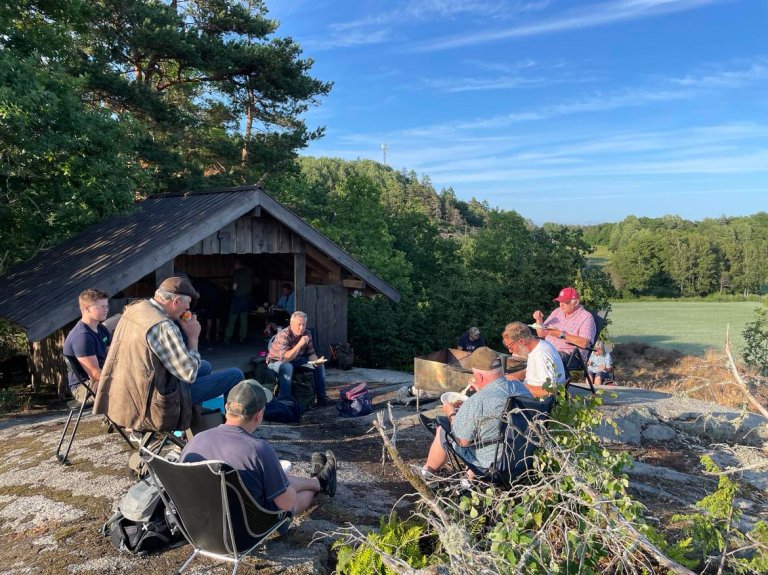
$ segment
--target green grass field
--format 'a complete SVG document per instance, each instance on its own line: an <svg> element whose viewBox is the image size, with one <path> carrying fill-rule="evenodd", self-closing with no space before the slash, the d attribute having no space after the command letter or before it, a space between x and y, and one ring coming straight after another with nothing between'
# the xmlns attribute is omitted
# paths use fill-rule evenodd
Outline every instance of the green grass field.
<svg viewBox="0 0 768 575"><path fill-rule="evenodd" d="M641 302L613 302L610 316L609 338L612 343L623 343L631 341L640 341L656 347L677 350L688 355L702 355L709 348L723 350L726 331L726 326L730 323L731 348L734 354L740 356L744 343L741 333L746 323L754 319L754 310L762 304L755 302L662 302L645 301Z"/></svg>

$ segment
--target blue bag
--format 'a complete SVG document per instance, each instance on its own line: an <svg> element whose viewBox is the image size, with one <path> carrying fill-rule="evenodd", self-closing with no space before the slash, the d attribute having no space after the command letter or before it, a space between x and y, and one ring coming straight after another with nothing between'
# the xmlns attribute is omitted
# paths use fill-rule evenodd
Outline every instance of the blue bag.
<svg viewBox="0 0 768 575"><path fill-rule="evenodd" d="M303 414L303 406L299 403L289 400L284 400L274 399L265 405L264 420L268 421L284 423L299 423Z"/></svg>

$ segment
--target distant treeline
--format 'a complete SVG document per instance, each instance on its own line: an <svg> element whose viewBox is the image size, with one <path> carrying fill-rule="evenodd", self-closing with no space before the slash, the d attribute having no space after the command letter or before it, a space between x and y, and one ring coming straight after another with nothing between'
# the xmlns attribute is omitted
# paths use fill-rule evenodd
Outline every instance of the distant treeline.
<svg viewBox="0 0 768 575"><path fill-rule="evenodd" d="M648 295L664 297L693 296L706 296L714 293L747 295L760 293L768 280L768 213L760 212L750 216L712 219L695 222L671 215L660 218L639 218L630 216L618 223L608 223L584 228L584 239L593 246L601 246L609 250L610 257L605 269L609 271L614 287L624 296L639 296Z"/></svg>

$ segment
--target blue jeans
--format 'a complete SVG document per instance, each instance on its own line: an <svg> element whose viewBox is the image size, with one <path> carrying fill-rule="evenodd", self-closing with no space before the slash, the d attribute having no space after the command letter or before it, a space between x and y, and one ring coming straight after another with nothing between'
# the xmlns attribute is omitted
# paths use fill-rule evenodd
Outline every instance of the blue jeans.
<svg viewBox="0 0 768 575"><path fill-rule="evenodd" d="M282 362L278 361L268 364L269 368L276 373L278 377L279 389L278 399L291 399L291 382L294 369L302 366L310 360L305 356L299 356L291 362ZM322 399L327 398L325 376L325 368L322 364L317 366L312 370L313 376L315 393L318 399Z"/></svg>
<svg viewBox="0 0 768 575"><path fill-rule="evenodd" d="M229 391L238 383L244 379L244 374L240 369L234 368L229 368L217 371L212 373L210 362L203 360L200 365L197 378L190 386L193 405L198 405L207 400L223 395L226 402L226 397Z"/></svg>

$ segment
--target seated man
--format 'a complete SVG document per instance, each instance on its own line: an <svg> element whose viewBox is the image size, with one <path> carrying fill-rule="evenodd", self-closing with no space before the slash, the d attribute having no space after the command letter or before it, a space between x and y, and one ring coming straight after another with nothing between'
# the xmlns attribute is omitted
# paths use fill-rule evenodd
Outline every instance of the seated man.
<svg viewBox="0 0 768 575"><path fill-rule="evenodd" d="M471 327L468 331L461 335L458 341L458 349L469 352L472 352L481 347L485 347L486 343L483 337L481 337L479 327Z"/></svg>
<svg viewBox="0 0 768 575"><path fill-rule="evenodd" d="M96 289L86 289L79 295L78 300L81 313L81 319L73 328L66 337L63 348L64 355L76 358L91 382L90 387L96 392L111 340L110 331L101 323L106 319L109 309L108 300L109 296L106 292ZM70 390L75 398L82 403L86 400L88 392L86 388L78 383L78 376L72 372L68 374Z"/></svg>
<svg viewBox="0 0 768 575"><path fill-rule="evenodd" d="M181 277L171 277L162 282L151 299L137 301L127 306L116 328L101 377L101 383L95 399L94 414L105 414L119 426L135 429L155 429L167 431L186 428L191 417L191 406L228 393L244 377L241 369L231 368L201 375L210 370L210 364L202 361L197 348L201 327L195 316L179 321L198 295L189 280ZM187 337L185 342L182 336L182 329Z"/></svg>
<svg viewBox="0 0 768 575"><path fill-rule="evenodd" d="M506 375L506 379L522 381L533 397L542 397L547 396L549 392L542 387L547 383L561 385L565 383L566 376L562 358L551 344L545 340L540 340L533 336L529 327L521 322L512 322L506 326L502 334L503 343L511 354L527 361L526 368L518 372Z"/></svg>
<svg viewBox="0 0 768 575"><path fill-rule="evenodd" d="M543 337L557 349L565 362L574 350L574 345L584 348L590 346L596 337L596 326L592 314L581 305L578 291L572 287L564 287L554 300L560 304L545 320L542 311L536 310L533 314L534 321L544 327L537 329L538 336ZM587 350L581 349L582 358L586 360Z"/></svg>
<svg viewBox="0 0 768 575"><path fill-rule="evenodd" d="M243 380L228 393L226 407L226 423L195 435L184 448L181 454L181 462L197 462L209 460L222 460L238 471L244 485L262 507L274 511L281 510L299 514L309 508L318 492L324 492L333 497L336 490L336 459L331 451L313 454L312 478L303 478L285 474L274 449L267 441L253 436L262 421L266 404L272 399L272 394L255 380Z"/></svg>
<svg viewBox="0 0 768 575"><path fill-rule="evenodd" d="M484 347L478 349L471 355L468 367L472 368L473 386L478 392L469 397L457 410L449 404L443 404L443 411L448 418L456 441L453 445L454 450L463 458L479 468L488 469L493 463L496 447L492 441L498 436L499 424L508 396L531 396L530 392L518 381L511 381L505 378L501 360L494 350ZM423 475L434 473L447 462L446 442L451 440L443 427L438 427L425 464L421 471ZM482 446L483 441L488 441L488 445ZM476 442L480 447L472 446Z"/></svg>
<svg viewBox="0 0 768 575"><path fill-rule="evenodd" d="M276 334L270 344L267 357L267 364L278 376L279 390L278 399L287 400L291 398L291 380L295 368L304 366L309 362L318 359L313 347L311 336L306 332L307 316L304 312L296 311L291 316L289 326ZM325 368L323 364L316 364L313 370L313 377L317 406L326 406L332 404L326 393Z"/></svg>
<svg viewBox="0 0 768 575"><path fill-rule="evenodd" d="M295 310L294 296L291 284L286 282L282 284L281 295L278 299L275 306L278 309L285 310L288 314L292 314Z"/></svg>

